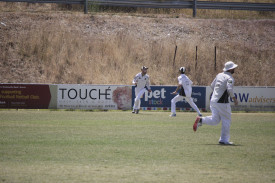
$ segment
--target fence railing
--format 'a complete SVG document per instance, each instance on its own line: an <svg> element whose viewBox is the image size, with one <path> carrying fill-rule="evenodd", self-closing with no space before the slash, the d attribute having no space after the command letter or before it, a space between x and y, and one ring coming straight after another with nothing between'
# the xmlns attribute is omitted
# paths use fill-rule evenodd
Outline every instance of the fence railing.
<svg viewBox="0 0 275 183"><path fill-rule="evenodd" d="M97 5L107 6L130 7L156 8L175 8L182 9L186 8L189 9L193 9L193 15L195 18L197 9L209 9L232 10L236 10L259 11L275 11L275 3L256 3L234 2L219 2L203 1L191 0L187 1L179 0L168 0L164 1L156 0L147 1L141 0L0 0L0 1L11 2L16 2L39 3L47 3L70 4L84 4L84 13L88 13L88 7L90 4Z"/></svg>

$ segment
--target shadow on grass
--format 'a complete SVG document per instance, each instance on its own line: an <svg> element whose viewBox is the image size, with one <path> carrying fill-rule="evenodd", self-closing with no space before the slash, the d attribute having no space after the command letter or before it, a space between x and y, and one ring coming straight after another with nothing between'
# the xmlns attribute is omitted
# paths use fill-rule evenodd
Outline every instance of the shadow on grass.
<svg viewBox="0 0 275 183"><path fill-rule="evenodd" d="M145 116L149 115L147 116L156 115L152 113L153 114L147 113L140 113L136 114L132 113L132 115L136 115L139 116L137 115Z"/></svg>
<svg viewBox="0 0 275 183"><path fill-rule="evenodd" d="M215 146L224 146L231 147L242 146L244 145L239 144L235 144L229 145L221 144L217 143L219 144L202 144L205 145L212 146L210 145Z"/></svg>

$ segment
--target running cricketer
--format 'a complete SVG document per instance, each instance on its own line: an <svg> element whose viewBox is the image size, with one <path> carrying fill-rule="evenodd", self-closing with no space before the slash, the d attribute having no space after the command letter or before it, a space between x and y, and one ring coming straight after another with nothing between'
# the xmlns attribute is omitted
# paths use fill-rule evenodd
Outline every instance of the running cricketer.
<svg viewBox="0 0 275 183"><path fill-rule="evenodd" d="M149 67L143 66L142 65L141 72L137 74L134 78L132 83L135 85L135 97L133 109L132 113L138 114L139 112L141 103L140 98L142 97L146 90L148 90L148 92L150 92L152 91L150 87L150 79L148 74L147 76L147 72L148 68Z"/></svg>
<svg viewBox="0 0 275 183"><path fill-rule="evenodd" d="M185 67L181 67L179 70L180 75L178 78L178 85L176 89L172 94L176 95L172 100L171 101L171 113L170 117L176 117L176 104L178 101L182 101L185 97L185 99L193 109L197 112L199 116L202 116L197 106L194 102L191 96L192 92L192 83L193 83L185 74ZM176 96L177 93L179 89L180 91L181 92L177 95Z"/></svg>
<svg viewBox="0 0 275 183"><path fill-rule="evenodd" d="M235 64L231 61L225 62L225 66L223 70L224 72L218 74L211 84L211 86L210 86L213 91L212 96L210 102L210 108L212 112L212 116L201 117L197 117L193 126L193 130L196 132L199 126L203 124L212 125L217 125L222 121L221 135L219 139L219 143L225 145L231 145L234 143L229 141L230 139L231 112L231 107L229 101L229 95L233 100L235 105L238 105L238 102L234 94L233 89L234 83L234 79L231 74L233 74L235 69L238 65Z"/></svg>

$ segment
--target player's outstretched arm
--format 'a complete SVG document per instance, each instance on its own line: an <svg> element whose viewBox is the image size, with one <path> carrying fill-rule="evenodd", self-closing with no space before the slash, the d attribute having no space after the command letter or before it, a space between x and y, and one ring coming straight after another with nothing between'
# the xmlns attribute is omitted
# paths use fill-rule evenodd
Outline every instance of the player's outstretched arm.
<svg viewBox="0 0 275 183"><path fill-rule="evenodd" d="M181 87L181 84L179 84L174 92L173 92L170 94L176 95L178 91Z"/></svg>

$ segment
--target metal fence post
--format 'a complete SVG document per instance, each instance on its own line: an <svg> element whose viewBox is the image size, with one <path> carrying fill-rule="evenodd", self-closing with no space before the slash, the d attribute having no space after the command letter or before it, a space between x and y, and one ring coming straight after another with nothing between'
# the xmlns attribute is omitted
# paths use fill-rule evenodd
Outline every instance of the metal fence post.
<svg viewBox="0 0 275 183"><path fill-rule="evenodd" d="M88 12L88 0L84 0L84 14L87 14Z"/></svg>
<svg viewBox="0 0 275 183"><path fill-rule="evenodd" d="M197 0L193 0L193 17L196 17L197 11Z"/></svg>
<svg viewBox="0 0 275 183"><path fill-rule="evenodd" d="M197 57L198 46L196 46L196 51L195 64L195 71L197 69L197 65L198 55Z"/></svg>
<svg viewBox="0 0 275 183"><path fill-rule="evenodd" d="M214 70L216 70L216 45L215 47L215 51L214 55L215 53L215 58L214 62L215 62L214 66Z"/></svg>
<svg viewBox="0 0 275 183"><path fill-rule="evenodd" d="M173 67L175 65L175 61L177 50L177 44L175 48L173 63Z"/></svg>

